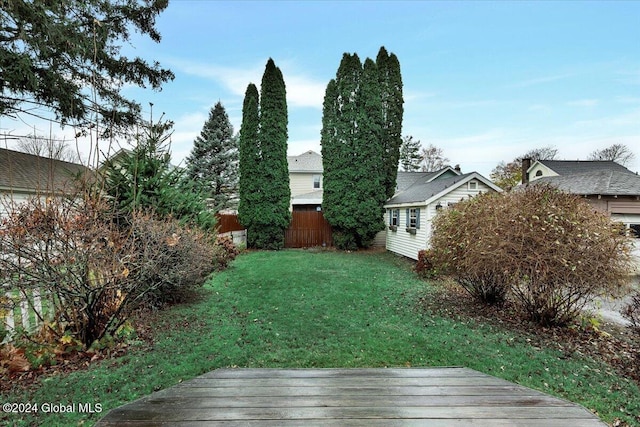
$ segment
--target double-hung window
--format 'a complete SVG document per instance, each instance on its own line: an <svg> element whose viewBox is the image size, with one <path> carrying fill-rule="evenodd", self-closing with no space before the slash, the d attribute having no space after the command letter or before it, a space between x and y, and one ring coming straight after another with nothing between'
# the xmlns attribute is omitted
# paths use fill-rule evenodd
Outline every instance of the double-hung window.
<svg viewBox="0 0 640 427"><path fill-rule="evenodd" d="M407 231L414 231L420 228L420 208L407 208L406 211L406 223Z"/></svg>

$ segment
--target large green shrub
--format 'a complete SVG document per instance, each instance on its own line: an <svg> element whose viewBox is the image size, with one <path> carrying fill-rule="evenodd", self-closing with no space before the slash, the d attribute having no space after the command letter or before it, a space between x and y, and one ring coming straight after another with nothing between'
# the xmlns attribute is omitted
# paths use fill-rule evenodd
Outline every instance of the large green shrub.
<svg viewBox="0 0 640 427"><path fill-rule="evenodd" d="M438 268L450 274L475 297L490 303L500 302L509 296L531 320L544 325L564 325L575 319L594 296L607 296L619 294L628 282L630 242L612 222L607 215L599 212L578 196L567 194L545 185L534 185L508 194L488 194L459 203L454 208L443 211L434 219L431 245Z"/></svg>

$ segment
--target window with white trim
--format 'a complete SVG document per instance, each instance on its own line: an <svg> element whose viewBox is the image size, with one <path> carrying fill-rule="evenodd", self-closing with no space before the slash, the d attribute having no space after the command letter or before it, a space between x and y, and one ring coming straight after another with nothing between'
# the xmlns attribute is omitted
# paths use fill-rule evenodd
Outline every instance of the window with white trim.
<svg viewBox="0 0 640 427"><path fill-rule="evenodd" d="M407 228L412 229L419 229L420 227L420 208L408 208L406 211L406 224Z"/></svg>
<svg viewBox="0 0 640 427"><path fill-rule="evenodd" d="M399 220L400 210L398 209L392 209L391 211L390 209L390 214L389 225L394 226L399 226Z"/></svg>
<svg viewBox="0 0 640 427"><path fill-rule="evenodd" d="M468 189L471 190L477 190L478 188L478 182L476 181L472 181L468 182Z"/></svg>
<svg viewBox="0 0 640 427"><path fill-rule="evenodd" d="M313 188L316 189L320 189L321 187L321 175L314 175L313 178Z"/></svg>

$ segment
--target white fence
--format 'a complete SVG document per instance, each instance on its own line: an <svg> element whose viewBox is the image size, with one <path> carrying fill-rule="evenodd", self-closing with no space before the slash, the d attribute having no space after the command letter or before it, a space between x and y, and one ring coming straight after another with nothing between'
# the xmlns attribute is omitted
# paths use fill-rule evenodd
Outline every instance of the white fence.
<svg viewBox="0 0 640 427"><path fill-rule="evenodd" d="M43 322L51 317L51 302L42 296L40 290L35 289L25 294L18 291L5 292L6 301L0 308L0 331L4 336L3 343L11 341L15 334L16 329L20 328L26 331L31 332L35 331Z"/></svg>

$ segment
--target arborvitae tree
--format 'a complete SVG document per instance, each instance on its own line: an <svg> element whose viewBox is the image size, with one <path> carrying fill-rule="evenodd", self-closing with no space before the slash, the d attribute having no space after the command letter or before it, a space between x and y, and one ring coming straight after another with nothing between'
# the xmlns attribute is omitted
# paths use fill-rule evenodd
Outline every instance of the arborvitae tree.
<svg viewBox="0 0 640 427"><path fill-rule="evenodd" d="M262 80L260 99L255 85L250 84L245 95L242 126L240 134L240 193L239 220L248 230L248 243L250 247L269 249L281 249L284 245L284 233L290 222L289 204L290 200L290 191L287 158L287 127L288 121L285 83L280 69L276 67L272 59L268 60Z"/></svg>
<svg viewBox="0 0 640 427"><path fill-rule="evenodd" d="M421 145L420 140L414 140L412 136L404 136L400 150L400 167L402 171L411 172L419 170L421 165L422 157L420 153Z"/></svg>
<svg viewBox="0 0 640 427"><path fill-rule="evenodd" d="M259 96L257 87L251 82L246 89L243 105L243 115L239 138L239 195L238 218L241 224L247 228L247 242L249 247L255 247L256 229L256 204L259 199L261 189L258 182L259 178L262 174L260 170L261 164L260 160L261 154L259 136Z"/></svg>
<svg viewBox="0 0 640 427"><path fill-rule="evenodd" d="M200 134L195 140L193 149L187 159L187 177L194 181L212 200L215 210L232 207L232 200L237 190L238 182L238 150L237 139L233 134L233 128L224 107L219 101L211 110Z"/></svg>
<svg viewBox="0 0 640 427"><path fill-rule="evenodd" d="M385 48L381 47L376 59L382 108L382 141L384 149L385 163L383 169L383 181L387 198L392 197L395 192L396 186L397 170L402 142L403 100L403 86L399 61L395 54L388 54Z"/></svg>
<svg viewBox="0 0 640 427"><path fill-rule="evenodd" d="M381 174L372 172L383 170L384 152L381 139L382 111L376 64L368 58L363 67L357 54L344 54L335 79L330 82L326 90L323 112L323 128L321 138L324 174L324 186L323 207L325 216L334 229L334 241L339 248L350 249L369 246L376 233L383 229L382 216L382 206L386 197Z"/></svg>
<svg viewBox="0 0 640 427"><path fill-rule="evenodd" d="M323 206L325 217L333 227L335 245L343 249L352 249L369 246L378 231L383 229L383 205L388 196L388 186L395 186L400 144L390 136L395 135L397 121L402 119L396 107L398 91L394 89L398 84L398 78L392 78L395 62L383 51L380 62L386 71L382 72L374 61L368 58L363 66L357 55L344 54L335 79L328 83L323 106L323 127L321 135L324 175L324 187ZM381 90L381 82L385 82L386 89ZM400 81L400 102L401 106L401 85ZM393 180L390 172L392 168Z"/></svg>
<svg viewBox="0 0 640 427"><path fill-rule="evenodd" d="M291 216L289 211L290 197L289 175L287 159L288 119L286 97L286 86L280 69L275 64L273 60L269 59L266 65L261 84L259 137L261 154L261 165L260 170L262 174L259 181L261 198L257 202L256 209L259 213L256 218L258 228L255 243L256 247L268 249L280 249L284 247L284 234L291 221Z"/></svg>

